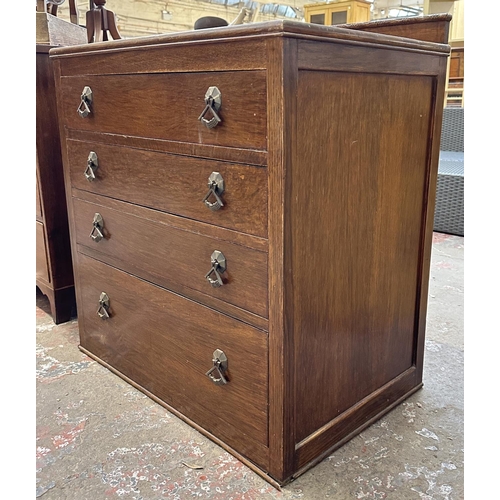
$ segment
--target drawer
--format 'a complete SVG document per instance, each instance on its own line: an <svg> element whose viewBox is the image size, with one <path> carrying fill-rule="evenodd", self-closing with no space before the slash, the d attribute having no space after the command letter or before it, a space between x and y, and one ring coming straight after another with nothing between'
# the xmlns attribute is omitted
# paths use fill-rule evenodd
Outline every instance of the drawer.
<svg viewBox="0 0 500 500"><path fill-rule="evenodd" d="M200 144L266 150L267 144L266 71L234 71L230 72L218 72L111 75L95 75L64 77L60 78L60 108L64 125L73 129ZM209 88L216 86L221 93L221 107L218 113L222 121L213 128L208 128L198 119L205 109L205 96ZM84 87L89 87L92 92L92 101L89 114L82 118L78 112ZM208 121L213 116L209 110L205 116Z"/></svg>
<svg viewBox="0 0 500 500"><path fill-rule="evenodd" d="M46 283L50 283L50 275L48 265L47 251L43 223L36 221L36 280L40 279L46 282Z"/></svg>
<svg viewBox="0 0 500 500"><path fill-rule="evenodd" d="M72 187L161 210L261 237L267 237L267 169L263 168L176 155L97 143L67 140L67 148ZM209 191L208 184L210 176L218 182L222 179L223 193L217 186L216 191L224 205L215 211L205 204L203 200ZM207 202L218 208L214 194L210 194ZM89 167L87 167L90 152L96 153L91 158Z"/></svg>
<svg viewBox="0 0 500 500"><path fill-rule="evenodd" d="M268 352L267 335L245 324L81 254L77 254L77 285L80 291L79 314L80 338L81 346L216 436L225 440L233 447L263 463L267 444ZM216 385L206 374L213 366L213 352L219 348L227 358L227 370L222 373L228 381L225 385ZM102 301L109 318L103 320L97 313L103 291L109 302ZM221 378L214 372L214 379Z"/></svg>
<svg viewBox="0 0 500 500"><path fill-rule="evenodd" d="M83 253L97 252L100 259L155 283L177 291L180 285L189 294L193 289L203 302L205 297L231 304L265 318L268 314L267 253L201 234L197 230L198 221L189 223L192 230L181 229L174 226L176 218L153 210L95 196L101 203L94 203L76 198L73 201L76 241ZM222 286L213 287L205 276L212 269L211 258L215 251L221 252L225 258L226 271L217 270L223 282ZM103 221L99 225L103 238L98 241L89 236L93 230L96 237L93 224L95 214L99 214ZM212 281L217 279L216 273L212 272L209 277Z"/></svg>

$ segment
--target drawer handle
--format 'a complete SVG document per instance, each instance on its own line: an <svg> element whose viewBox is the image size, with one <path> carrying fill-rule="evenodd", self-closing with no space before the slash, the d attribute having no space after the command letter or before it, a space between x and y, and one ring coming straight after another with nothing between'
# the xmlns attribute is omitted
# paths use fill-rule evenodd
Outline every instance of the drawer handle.
<svg viewBox="0 0 500 500"><path fill-rule="evenodd" d="M79 115L83 118L88 116L92 112L90 107L92 103L93 99L93 94L91 88L87 86L85 86L82 92L81 97L81 101L79 106L77 110Z"/></svg>
<svg viewBox="0 0 500 500"><path fill-rule="evenodd" d="M209 87L205 95L205 107L203 111L198 118L207 128L211 129L217 126L222 120L217 112L220 110L222 103L220 90L217 87L213 86ZM208 113L206 112L210 112L212 116L210 119L206 119L204 116Z"/></svg>
<svg viewBox="0 0 500 500"><path fill-rule="evenodd" d="M109 299L108 295L104 292L100 293L99 306L97 312L97 313L100 318L104 320L110 318L109 309Z"/></svg>
<svg viewBox="0 0 500 500"><path fill-rule="evenodd" d="M228 362L227 357L223 351L217 348L213 353L213 360L212 358L213 365L211 369L206 372L206 376L210 378L214 384L219 385L224 385L228 383L228 380L224 374L228 367ZM218 378L214 377L214 372L218 372Z"/></svg>
<svg viewBox="0 0 500 500"><path fill-rule="evenodd" d="M87 166L84 172L84 174L86 178L89 182L91 182L96 179L95 172L98 167L98 158L96 153L92 151L89 154L87 161Z"/></svg>
<svg viewBox="0 0 500 500"><path fill-rule="evenodd" d="M99 242L100 240L104 238L103 230L104 226L104 222L102 217L99 213L95 213L93 220L93 227L90 236L95 242Z"/></svg>
<svg viewBox="0 0 500 500"><path fill-rule="evenodd" d="M213 211L219 210L224 204L220 196L224 191L224 181L220 173L216 172L212 172L208 179L208 187L209 189L203 200L202 200L209 209ZM212 194L215 199L215 202L210 202L209 199Z"/></svg>
<svg viewBox="0 0 500 500"><path fill-rule="evenodd" d="M212 253L211 258L211 264L212 266L208 273L205 276L205 277L212 287L216 288L222 286L223 282L220 273L223 273L226 269L226 260L224 254L217 250ZM215 279L211 278L212 273L215 275Z"/></svg>

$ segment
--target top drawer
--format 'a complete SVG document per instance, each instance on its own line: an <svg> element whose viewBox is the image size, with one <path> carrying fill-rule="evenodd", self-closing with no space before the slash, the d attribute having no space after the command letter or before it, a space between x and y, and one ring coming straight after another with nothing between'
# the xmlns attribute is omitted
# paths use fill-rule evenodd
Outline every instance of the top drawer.
<svg viewBox="0 0 500 500"><path fill-rule="evenodd" d="M267 149L266 71L234 71L230 72L174 73L119 75L95 75L64 77L60 79L60 109L64 125L72 129L200 144L263 150ZM221 105L217 113L222 122L209 129L199 118L206 106L205 97L209 87L216 87L220 92ZM90 111L84 118L77 110L85 111L85 106L81 104L82 91L87 86L91 91ZM214 116L208 109L203 117L208 121Z"/></svg>

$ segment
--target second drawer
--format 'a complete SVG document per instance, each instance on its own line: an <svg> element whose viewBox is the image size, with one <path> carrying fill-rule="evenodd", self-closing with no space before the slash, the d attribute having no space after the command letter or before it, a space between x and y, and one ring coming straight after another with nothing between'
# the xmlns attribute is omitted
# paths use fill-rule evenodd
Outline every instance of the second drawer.
<svg viewBox="0 0 500 500"><path fill-rule="evenodd" d="M92 254L99 253L107 261L126 271L158 284L177 291L182 287L182 292L192 290L196 292L196 297L190 297L205 302L202 298L225 302L264 318L268 318L268 304L267 253L195 232L197 225L202 223L192 222L192 232L167 223L175 217L151 210L104 198L100 204L73 198L76 242L84 253L87 247Z"/></svg>
<svg viewBox="0 0 500 500"><path fill-rule="evenodd" d="M71 177L71 183L73 187L142 205L262 237L267 237L267 168L255 167L162 153L96 143L68 140L67 146ZM222 202L221 207L214 193L209 191L209 179L216 179L215 192Z"/></svg>

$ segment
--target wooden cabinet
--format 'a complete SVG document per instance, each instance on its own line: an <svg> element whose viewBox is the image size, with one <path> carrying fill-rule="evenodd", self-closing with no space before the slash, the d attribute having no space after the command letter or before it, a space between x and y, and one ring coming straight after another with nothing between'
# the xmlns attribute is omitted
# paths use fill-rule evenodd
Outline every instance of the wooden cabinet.
<svg viewBox="0 0 500 500"><path fill-rule="evenodd" d="M78 308L81 349L237 456L272 484L286 484L422 386L425 326L437 167L447 62L448 45L294 22L272 22L52 49L55 71Z"/></svg>
<svg viewBox="0 0 500 500"><path fill-rule="evenodd" d="M67 321L76 313L74 283L63 171L60 147L60 141L53 73L49 57L49 50L53 47L86 42L86 33L85 29L62 20L48 13L36 12L37 35L36 50L36 285L49 299L52 317L56 324Z"/></svg>
<svg viewBox="0 0 500 500"><path fill-rule="evenodd" d="M446 107L464 107L464 46L460 47L452 47L449 62L449 71L448 82L446 90Z"/></svg>
<svg viewBox="0 0 500 500"><path fill-rule="evenodd" d="M314 3L304 5L304 18L306 22L321 25L338 25L348 23L366 22L370 20L370 11L371 3L364 0L347 0L345 1Z"/></svg>

